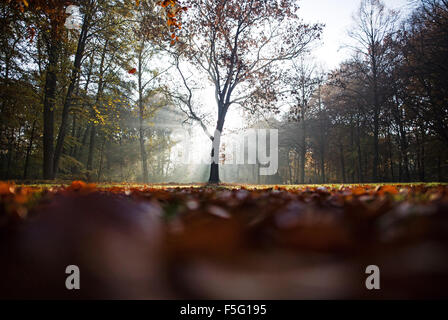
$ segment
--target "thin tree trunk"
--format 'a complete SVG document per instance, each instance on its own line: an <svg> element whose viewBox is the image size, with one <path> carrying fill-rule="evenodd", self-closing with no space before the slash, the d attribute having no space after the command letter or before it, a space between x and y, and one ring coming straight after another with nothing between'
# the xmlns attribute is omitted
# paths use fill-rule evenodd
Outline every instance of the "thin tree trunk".
<svg viewBox="0 0 448 320"><path fill-rule="evenodd" d="M107 48L109 40L107 38L103 47L100 64L99 71L99 77L97 93L96 97L95 106L92 106L92 118L96 118L96 113L94 107L98 108L101 101L104 85L103 79L104 75L104 65ZM93 162L95 146L96 126L94 122L92 122L91 125L90 140L88 157L87 164L87 170L92 171L93 167Z"/></svg>
<svg viewBox="0 0 448 320"><path fill-rule="evenodd" d="M84 131L80 147L78 148L77 149L75 153L75 158L79 161L81 157L85 146L87 142L87 137L88 139L91 127L91 126L89 123Z"/></svg>
<svg viewBox="0 0 448 320"><path fill-rule="evenodd" d="M408 150L408 146L407 137L402 118L402 115L397 102L397 107L397 111L396 109L397 117L396 115L399 128L400 142L400 150L403 161L404 177L405 182L409 182L410 180L409 163Z"/></svg>
<svg viewBox="0 0 448 320"><path fill-rule="evenodd" d="M75 89L81 66L82 59L87 39L88 31L90 20L91 14L89 9L88 12L85 16L81 31L78 42L77 50L75 56L74 63L66 96L62 112L62 116L61 123L57 139L56 147L54 152L53 169L54 174L57 174L59 163L60 158L62 154L63 150L64 141L66 136L68 125L68 118L74 89Z"/></svg>
<svg viewBox="0 0 448 320"><path fill-rule="evenodd" d="M320 167L321 173L321 183L324 184L325 184L326 180L325 169L325 156L324 149L322 146L320 154L320 161L321 169Z"/></svg>
<svg viewBox="0 0 448 320"><path fill-rule="evenodd" d="M363 183L364 181L363 173L362 156L361 149L360 124L358 119L357 128L357 135L356 139L357 147L358 161L359 175L358 177L359 183Z"/></svg>
<svg viewBox="0 0 448 320"><path fill-rule="evenodd" d="M77 124L76 120L76 116L77 115L73 114L72 119L72 132L71 134L74 140L76 137L76 124ZM72 146L70 151L70 155L73 156L75 152L76 146Z"/></svg>
<svg viewBox="0 0 448 320"><path fill-rule="evenodd" d="M30 139L26 154L24 169L23 179L27 179L28 175L28 171L29 161L30 156L34 140L35 127L36 125L37 120L34 120L32 126L31 134L30 135Z"/></svg>
<svg viewBox="0 0 448 320"><path fill-rule="evenodd" d="M380 105L378 89L378 71L376 51L376 47L377 45L374 39L372 39L371 44L371 60L372 64L373 84L374 123L374 131L373 140L374 150L373 173L373 179L375 183L379 181L378 173L379 157L379 125Z"/></svg>
<svg viewBox="0 0 448 320"><path fill-rule="evenodd" d="M295 166L294 167L294 184L299 184L299 173L300 169L299 158L299 153L296 151L294 151Z"/></svg>
<svg viewBox="0 0 448 320"><path fill-rule="evenodd" d="M7 178L11 178L11 164L13 155L14 145L14 136L15 130L16 129L12 128L10 138L9 136L8 147L7 166L6 174Z"/></svg>
<svg viewBox="0 0 448 320"><path fill-rule="evenodd" d="M87 170L89 170L89 171L93 170L93 161L95 144L96 128L97 127L93 124L92 123L90 134L89 150L87 164Z"/></svg>
<svg viewBox="0 0 448 320"><path fill-rule="evenodd" d="M351 177L350 182L353 183L355 182L355 175L356 161L354 155L355 150L354 145L354 130L353 115L351 115L350 118L350 157L352 164L351 173Z"/></svg>
<svg viewBox="0 0 448 320"><path fill-rule="evenodd" d="M289 184L293 184L292 167L294 163L294 161L292 164L289 156L289 151L288 153L288 168L289 180L288 178Z"/></svg>
<svg viewBox="0 0 448 320"><path fill-rule="evenodd" d="M340 144L340 156L341 166L342 178L344 185L347 182L346 179L345 163L344 156L344 149L343 144Z"/></svg>
<svg viewBox="0 0 448 320"><path fill-rule="evenodd" d="M142 180L144 184L148 183L148 173L147 158L147 154L145 148L145 143L144 120L144 115L143 94L143 90L142 77L143 65L142 67L143 59L142 55L144 43L143 42L139 51L138 64L138 88L139 96L138 100L139 110L139 138L141 155L142 175Z"/></svg>
<svg viewBox="0 0 448 320"><path fill-rule="evenodd" d="M99 166L97 180L99 183L101 180L102 173L103 167L103 161L104 147L106 142L106 138L104 135L103 141L101 147L100 155Z"/></svg>
<svg viewBox="0 0 448 320"><path fill-rule="evenodd" d="M388 148L389 157L390 171L391 178L390 181L393 182L394 180L394 167L393 156L392 141L390 133L389 129L387 138Z"/></svg>
<svg viewBox="0 0 448 320"><path fill-rule="evenodd" d="M303 118L301 127L302 131L301 140L300 160L300 184L305 184L305 173L306 155L306 150L307 152L306 143L306 126L305 121Z"/></svg>

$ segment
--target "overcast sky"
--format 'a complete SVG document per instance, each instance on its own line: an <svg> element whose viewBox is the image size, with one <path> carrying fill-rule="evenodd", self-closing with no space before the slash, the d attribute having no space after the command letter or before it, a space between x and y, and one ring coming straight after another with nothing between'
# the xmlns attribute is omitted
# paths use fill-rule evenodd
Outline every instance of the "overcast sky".
<svg viewBox="0 0 448 320"><path fill-rule="evenodd" d="M319 63L322 63L324 67L330 68L335 68L348 54L347 50L339 50L342 44L347 43L347 30L352 24L352 15L359 7L361 0L298 0L301 7L301 17L307 22L320 22L326 25L322 38L323 42L321 47L313 52ZM408 7L408 0L382 0L386 7L393 9L399 9L405 12Z"/></svg>

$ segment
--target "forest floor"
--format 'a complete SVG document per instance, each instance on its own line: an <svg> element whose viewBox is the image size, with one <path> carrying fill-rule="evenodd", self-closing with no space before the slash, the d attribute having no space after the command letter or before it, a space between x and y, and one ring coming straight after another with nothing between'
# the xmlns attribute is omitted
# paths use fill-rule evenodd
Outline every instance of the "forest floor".
<svg viewBox="0 0 448 320"><path fill-rule="evenodd" d="M208 186L204 184L183 185L173 184L144 185L140 184L88 184L81 181L50 183L40 181L23 184L0 181L0 275L6 275L0 285L0 298L198 298L225 299L299 299L358 298L362 299L417 298L447 298L448 280L448 185L438 183L270 186L230 185ZM65 268L69 265L78 265L82 276L82 290L65 290ZM381 272L381 290L366 290L366 267L377 265Z"/></svg>

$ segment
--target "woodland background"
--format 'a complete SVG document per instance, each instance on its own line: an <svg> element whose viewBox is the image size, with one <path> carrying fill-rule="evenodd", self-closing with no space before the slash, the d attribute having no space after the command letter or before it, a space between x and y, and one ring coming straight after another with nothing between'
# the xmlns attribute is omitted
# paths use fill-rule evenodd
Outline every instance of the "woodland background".
<svg viewBox="0 0 448 320"><path fill-rule="evenodd" d="M0 5L0 180L86 180L100 182L134 181L139 182L202 182L206 180L208 167L174 165L172 151L177 142L171 136L174 127L213 122L204 116L198 119L178 105L185 103L185 89L176 66L180 58L192 56L184 47L192 33L204 21L184 14L181 30L175 25L178 12L161 14L156 8L161 4L151 1L111 1L95 0L70 2L79 6L83 19L80 30L69 30L63 27L67 3L56 1L2 1ZM257 83L261 89L258 94L269 100L268 104L252 100L241 106L247 111L246 127L279 128L280 164L278 175L270 177L259 177L256 165L246 165L238 169L230 167L222 177L224 182L277 184L448 181L448 69L448 0L413 1L414 9L409 16L390 11L377 0L363 0L354 20L350 35L353 42L348 46L352 57L333 70L324 70L308 58L312 53L312 46L291 60L291 69L280 75L275 68L253 78L261 79L276 78L276 83ZM312 41L317 43L322 25L313 25ZM196 6L206 6L209 1L197 1ZM286 113L279 110L282 105L288 105Z"/></svg>

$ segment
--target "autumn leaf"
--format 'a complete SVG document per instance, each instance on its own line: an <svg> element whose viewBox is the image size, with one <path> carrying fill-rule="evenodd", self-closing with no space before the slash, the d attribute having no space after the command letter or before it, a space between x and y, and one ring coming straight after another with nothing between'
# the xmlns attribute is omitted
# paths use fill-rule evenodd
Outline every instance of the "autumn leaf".
<svg viewBox="0 0 448 320"><path fill-rule="evenodd" d="M0 195L4 195L14 193L15 185L13 183L5 182L1 182L0 180Z"/></svg>
<svg viewBox="0 0 448 320"><path fill-rule="evenodd" d="M129 70L128 73L131 74L135 74L137 71L137 69L135 68L133 68Z"/></svg>
<svg viewBox="0 0 448 320"><path fill-rule="evenodd" d="M32 271L43 270L39 278L45 283L52 283L58 279L53 271L61 261L84 261L86 277L94 279L99 266L121 265L101 280L103 285L84 289L88 297L120 296L124 292L134 292L135 284L126 276L140 271L138 279L161 279L155 292L150 285L137 293L138 297L159 297L159 291L176 293L178 298L187 298L191 296L237 298L241 289L240 283L254 283L255 290L244 289L244 296L270 298L304 298L308 295L326 297L329 284L336 283L343 292L343 297L365 298L365 291L355 291L360 273L350 272L367 258L382 264L381 274L388 283L387 294L400 292L406 296L420 297L424 285L432 289L434 285L431 281L425 281L417 287L403 287L402 278L416 273L408 264L418 261L420 275L431 279L436 269L439 275L447 276L443 263L446 259L446 207L448 203L448 186L407 185L309 186L298 187L270 186L226 186L220 189L203 186L196 188L116 185L108 187L75 180L68 186L38 187L20 186L7 182L0 182L0 232L10 228L16 232L4 232L2 240L15 250L0 250L0 255L7 255L0 265L0 273L5 274L2 268ZM36 292L58 297L66 292L57 291L59 286L40 286L25 279L6 277L5 281L24 289L18 293ZM326 275L318 290L309 286L307 271L316 279L316 269ZM395 198L382 196L395 193L398 189L403 197ZM33 264L26 263L31 251L35 259ZM178 286L189 289L181 292L174 290ZM100 254L92 253L92 247L101 250ZM390 261L398 261L399 267L394 268ZM113 289L98 291L105 286ZM208 285L211 276L214 285ZM290 285L294 290L285 291ZM13 243L25 243L17 247ZM226 288L224 297L221 288Z"/></svg>
<svg viewBox="0 0 448 320"><path fill-rule="evenodd" d="M391 185L384 185L386 186L382 186L378 187L376 191L377 191L379 195L388 194L386 193L394 195L399 193L399 191L395 186Z"/></svg>
<svg viewBox="0 0 448 320"><path fill-rule="evenodd" d="M28 27L29 35L29 40L31 44L34 40L35 34L36 36L36 31L34 27L30 27L29 29Z"/></svg>

